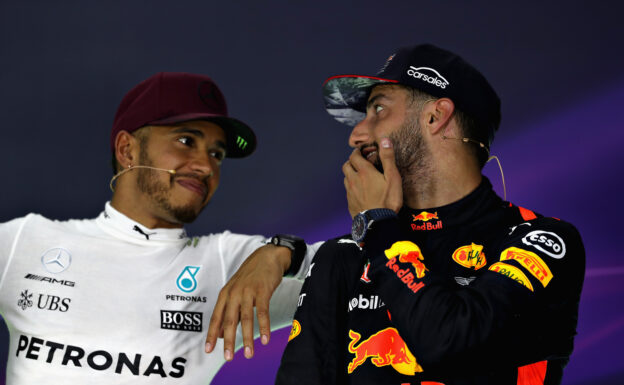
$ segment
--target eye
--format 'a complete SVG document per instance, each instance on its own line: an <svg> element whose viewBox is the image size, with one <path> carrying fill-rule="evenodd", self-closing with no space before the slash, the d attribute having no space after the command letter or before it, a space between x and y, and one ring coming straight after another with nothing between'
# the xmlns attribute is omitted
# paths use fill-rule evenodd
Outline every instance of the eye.
<svg viewBox="0 0 624 385"><path fill-rule="evenodd" d="M384 110L384 107L380 105L375 105L374 107L375 111L377 114Z"/></svg>
<svg viewBox="0 0 624 385"><path fill-rule="evenodd" d="M225 150L219 149L217 150L212 150L209 152L210 156L211 156L216 159L219 163L222 162L226 155L226 154Z"/></svg>
<svg viewBox="0 0 624 385"><path fill-rule="evenodd" d="M177 141L187 146L191 146L194 144L194 140L192 137L186 136L182 136L178 138L177 137Z"/></svg>

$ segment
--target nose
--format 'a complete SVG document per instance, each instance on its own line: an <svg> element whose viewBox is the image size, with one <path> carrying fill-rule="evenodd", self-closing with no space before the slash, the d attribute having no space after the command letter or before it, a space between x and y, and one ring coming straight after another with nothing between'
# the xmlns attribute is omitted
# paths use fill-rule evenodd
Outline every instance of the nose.
<svg viewBox="0 0 624 385"><path fill-rule="evenodd" d="M369 137L368 120L364 119L354 126L350 135L349 140L349 147L356 148L365 143L368 143L370 136Z"/></svg>
<svg viewBox="0 0 624 385"><path fill-rule="evenodd" d="M200 175L212 175L217 172L219 167L215 159L205 152L198 152L196 156L191 160L190 165L191 170L196 173Z"/></svg>

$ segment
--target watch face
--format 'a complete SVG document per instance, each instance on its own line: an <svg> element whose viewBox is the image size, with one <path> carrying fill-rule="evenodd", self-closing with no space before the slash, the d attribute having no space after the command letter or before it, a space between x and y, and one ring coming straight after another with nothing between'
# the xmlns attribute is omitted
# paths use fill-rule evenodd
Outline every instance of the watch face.
<svg viewBox="0 0 624 385"><path fill-rule="evenodd" d="M364 237L365 232L366 228L366 219L364 215L363 214L359 214L353 219L352 230L352 236L353 240L357 242L361 242Z"/></svg>

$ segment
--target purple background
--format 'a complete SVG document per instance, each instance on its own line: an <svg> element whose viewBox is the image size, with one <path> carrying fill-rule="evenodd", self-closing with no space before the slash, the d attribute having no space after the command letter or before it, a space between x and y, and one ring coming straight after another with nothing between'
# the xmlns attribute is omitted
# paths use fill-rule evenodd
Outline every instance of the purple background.
<svg viewBox="0 0 624 385"><path fill-rule="evenodd" d="M110 126L119 100L133 84L160 70L206 73L215 78L227 97L231 114L251 124L259 136L258 152L246 160L227 160L223 167L222 183L211 205L189 231L195 234L227 230L270 235L276 232L299 233L312 242L345 233L350 228L340 169L349 151L346 142L349 130L331 119L322 108L320 85L327 76L343 73L375 73L396 47L427 41L455 51L483 71L500 94L503 104L503 122L492 150L502 161L509 201L545 214L568 220L579 228L587 249L587 270L575 350L564 377L564 384L620 384L624 375L624 361L619 349L624 341L624 263L619 259L623 245L619 218L624 215L620 202L624 160L622 111L624 107L624 30L621 19L624 7L620 1L569 1L508 3L447 1L442 4L406 1L309 2L201 1L33 1L3 0L0 4L0 116L2 127L0 159L4 168L0 222L34 211L53 218L94 217L109 198L110 157L108 143ZM275 333L269 347L257 346L256 358L248 362L239 353L233 363L226 364L212 384L271 384L286 340L287 330ZM502 185L497 166L489 163L484 171L502 195ZM6 330L2 330L0 347L6 349ZM0 369L4 369L6 351L0 353Z"/></svg>

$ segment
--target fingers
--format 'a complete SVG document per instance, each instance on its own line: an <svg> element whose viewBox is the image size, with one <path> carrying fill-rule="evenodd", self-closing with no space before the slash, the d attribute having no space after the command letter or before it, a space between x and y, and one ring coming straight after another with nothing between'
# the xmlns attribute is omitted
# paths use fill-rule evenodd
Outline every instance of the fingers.
<svg viewBox="0 0 624 385"><path fill-rule="evenodd" d="M253 331L254 314L253 313L254 301L254 297L248 290L244 295L243 299L241 303L240 314L240 320L241 324L243 341L244 351L244 356L249 359L253 357L254 350Z"/></svg>
<svg viewBox="0 0 624 385"><path fill-rule="evenodd" d="M222 336L222 331L221 326L223 318L226 303L227 294L225 294L226 288L221 290L221 291L218 297L217 301L210 319L208 333L207 331L206 344L205 349L206 353L211 353L216 345L216 341L218 337Z"/></svg>
<svg viewBox="0 0 624 385"><path fill-rule="evenodd" d="M382 138L380 142L379 155L384 172L384 178L386 182L386 188L384 201L385 206L397 212L399 211L403 204L402 179L396 165L396 160L392 141L388 138Z"/></svg>
<svg viewBox="0 0 624 385"><path fill-rule="evenodd" d="M387 178L388 176L393 177L399 174L396 164L393 145L392 141L388 138L382 138L380 142L379 151L379 157L383 166L384 174Z"/></svg>
<svg viewBox="0 0 624 385"><path fill-rule="evenodd" d="M236 331L239 320L241 305L240 296L230 296L225 312L223 320L224 357L226 361L230 361L233 359L235 348Z"/></svg>
<svg viewBox="0 0 624 385"><path fill-rule="evenodd" d="M270 295L263 294L265 295L259 295L256 299L256 316L258 320L259 329L261 341L262 345L267 345L270 339L270 315L269 311Z"/></svg>

